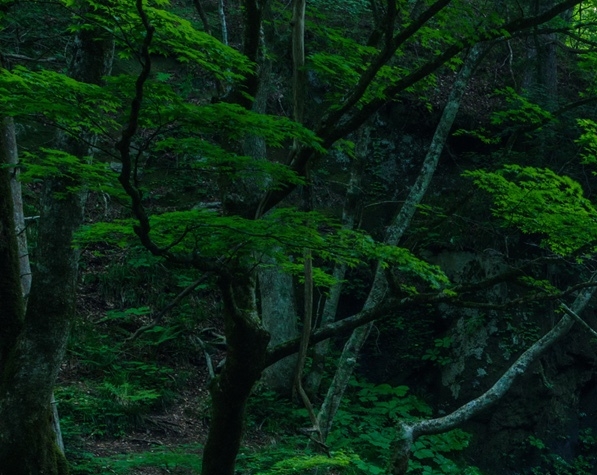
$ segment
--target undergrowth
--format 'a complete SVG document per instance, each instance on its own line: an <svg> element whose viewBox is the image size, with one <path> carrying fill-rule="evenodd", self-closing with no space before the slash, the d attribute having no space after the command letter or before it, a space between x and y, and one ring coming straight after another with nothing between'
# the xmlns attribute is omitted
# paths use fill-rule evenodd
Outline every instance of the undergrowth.
<svg viewBox="0 0 597 475"><path fill-rule="evenodd" d="M176 447L157 447L145 452L134 454L120 454L107 457L97 457L90 453L80 453L72 465L71 474L76 475L87 475L108 473L119 475L127 475L143 468L159 468L165 473L180 475L194 475L200 473L201 459L199 452L202 447L195 445L183 445Z"/></svg>
<svg viewBox="0 0 597 475"><path fill-rule="evenodd" d="M406 386L393 387L386 384L377 385L353 379L334 421L334 426L328 438L326 451L300 433L300 429L310 426L306 409L298 409L285 400L280 400L270 391L261 392L251 400L249 426L254 430L263 430L272 442L264 447L244 451L239 458L238 471L243 475L263 474L267 475L305 473L316 466L320 474L331 473L380 475L386 472L392 445L397 434L397 425L400 420L431 416L431 409L421 400L410 393ZM476 467L469 466L458 459L458 453L468 446L471 435L457 429L443 434L420 437L414 444L408 473L415 475L477 475L481 473Z"/></svg>

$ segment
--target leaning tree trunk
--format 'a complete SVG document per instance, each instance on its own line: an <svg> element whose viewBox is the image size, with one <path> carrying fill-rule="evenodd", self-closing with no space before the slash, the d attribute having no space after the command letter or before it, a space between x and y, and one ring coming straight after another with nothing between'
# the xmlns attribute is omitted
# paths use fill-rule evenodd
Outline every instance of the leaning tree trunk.
<svg viewBox="0 0 597 475"><path fill-rule="evenodd" d="M363 164L368 153L370 138L370 125L365 125L357 141L356 156L352 162L351 173L346 192L341 221L343 229L354 229L361 194L361 181ZM347 268L346 263L340 262L335 265L331 274L336 282L331 288L325 302L319 326L322 327L333 322L336 318L339 303ZM329 353L330 341L326 340L313 347L311 370L306 379L306 392L313 397L317 396L325 370L325 360Z"/></svg>
<svg viewBox="0 0 597 475"><path fill-rule="evenodd" d="M480 396L465 404L450 414L443 417L413 422L403 422L398 426L399 433L394 447L388 471L391 475L405 475L408 469L408 463L413 444L418 437L425 435L443 433L460 425L494 404L503 397L513 384L517 377L525 373L529 367L533 363L555 343L570 331L575 322L581 318L577 314L582 312L595 292L595 287L589 287L580 291L570 309L565 305L560 306L566 313L553 328L524 352L497 381L492 387ZM595 280L595 273L591 280Z"/></svg>
<svg viewBox="0 0 597 475"><path fill-rule="evenodd" d="M422 169L405 202L386 232L385 243L391 245L397 245L407 229L418 205L424 197L438 164L440 156L459 108L469 80L484 50L481 45L477 44L471 50L454 84L424 161ZM355 330L343 348L336 373L321 408L318 418L321 433L324 441L329 433L334 418L357 361L358 355L368 336L373 324L371 323ZM364 306L364 310L372 309L383 301L387 288L387 284L384 273L378 266L370 293Z"/></svg>

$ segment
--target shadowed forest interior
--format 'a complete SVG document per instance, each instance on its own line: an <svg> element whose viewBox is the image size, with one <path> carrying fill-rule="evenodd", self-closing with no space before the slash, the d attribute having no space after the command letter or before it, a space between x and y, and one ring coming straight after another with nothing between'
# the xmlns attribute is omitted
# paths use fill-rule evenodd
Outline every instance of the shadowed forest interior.
<svg viewBox="0 0 597 475"><path fill-rule="evenodd" d="M597 239L597 1L583 0L0 0L0 475L178 474L227 475L381 475L597 475Z"/></svg>

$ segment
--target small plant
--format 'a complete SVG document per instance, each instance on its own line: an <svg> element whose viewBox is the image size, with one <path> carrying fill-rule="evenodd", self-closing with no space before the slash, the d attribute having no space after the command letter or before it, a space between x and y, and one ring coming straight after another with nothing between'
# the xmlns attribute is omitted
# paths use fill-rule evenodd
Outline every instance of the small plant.
<svg viewBox="0 0 597 475"><path fill-rule="evenodd" d="M409 388L405 386L393 387L387 384L376 385L366 382L361 382L352 379L352 395L344 400L340 410L337 415L335 426L328 438L328 442L331 447L353 452L358 456L353 459L351 465L359 473L378 475L384 473L391 454L391 447L395 439L397 425L401 420L417 417L429 417L432 412L430 407L414 395L408 394ZM442 474L479 473L475 467L462 467L446 455L465 449L470 440L470 435L458 429L443 434L421 437L414 443L409 472L415 474Z"/></svg>
<svg viewBox="0 0 597 475"><path fill-rule="evenodd" d="M201 461L199 454L200 447L195 445L184 445L172 448L156 447L148 451L135 454L118 455L107 457L98 457L88 453L80 453L74 460L70 467L72 475L88 475L109 473L119 475L127 475L143 468L154 468L161 469L164 473L184 475L195 475L200 473Z"/></svg>
<svg viewBox="0 0 597 475"><path fill-rule="evenodd" d="M57 388L55 392L62 418L61 421L65 439L82 435L101 437L106 436L121 436L129 429L139 424L144 414L148 413L160 398L160 394L154 390L141 388L133 383L125 383L117 385L104 381L99 383L89 382Z"/></svg>
<svg viewBox="0 0 597 475"><path fill-rule="evenodd" d="M452 343L452 338L448 336L443 338L434 340L434 347L427 350L425 354L422 357L423 360L427 360L432 361L436 363L440 366L445 366L451 363L452 361L451 357L445 355L447 349L451 347Z"/></svg>

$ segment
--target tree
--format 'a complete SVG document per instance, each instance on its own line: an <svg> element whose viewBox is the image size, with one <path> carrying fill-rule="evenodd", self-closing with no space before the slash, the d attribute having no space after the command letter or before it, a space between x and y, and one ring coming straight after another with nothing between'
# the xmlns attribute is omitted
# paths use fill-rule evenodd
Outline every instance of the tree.
<svg viewBox="0 0 597 475"><path fill-rule="evenodd" d="M0 431L0 465L2 473L27 474L43 473L59 474L68 472L64 456L56 441L51 403L53 390L66 345L70 324L73 319L76 293L77 253L73 248L73 233L80 226L83 216L83 200L80 195L82 183L80 177L58 172L46 178L40 204L36 266L26 309L23 302L10 306L6 315L8 333L2 345L4 354L1 362L2 380L0 387L0 417L7 422ZM81 31L75 38L75 52L69 72L78 81L99 83L111 66L113 46L111 39L97 39L97 31ZM64 155L82 160L89 156L88 151L91 140L89 136L78 139L61 135L57 140ZM16 144L4 142L3 147L4 163L13 167ZM16 290L12 275L7 285L8 292L20 291L20 284ZM19 248L6 249L8 260ZM7 240L8 247L15 246L9 234ZM4 194L3 200L12 201L12 195ZM4 212L14 212L8 203ZM4 134L5 141L13 138ZM12 224L8 219L5 226ZM16 229L13 224L13 236Z"/></svg>

